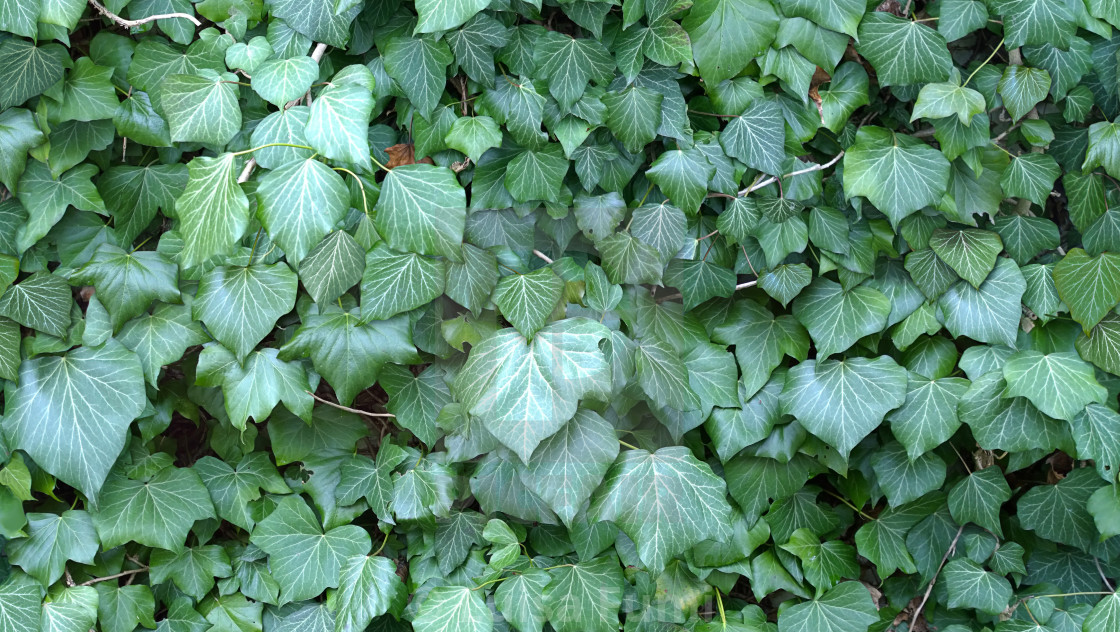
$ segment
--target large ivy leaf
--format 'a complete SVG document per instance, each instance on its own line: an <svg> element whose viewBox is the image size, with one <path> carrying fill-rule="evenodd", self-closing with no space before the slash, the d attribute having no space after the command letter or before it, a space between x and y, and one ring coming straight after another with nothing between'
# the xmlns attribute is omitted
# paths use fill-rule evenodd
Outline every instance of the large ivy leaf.
<svg viewBox="0 0 1120 632"><path fill-rule="evenodd" d="M348 406L358 393L374 384L382 367L388 362L411 363L419 359L411 340L408 319L402 315L383 321L364 322L354 313L332 312L307 317L293 339L281 349L280 359L292 360L302 357L310 357L315 368L331 385L340 403Z"/></svg>
<svg viewBox="0 0 1120 632"><path fill-rule="evenodd" d="M752 59L763 53L773 41L778 31L779 19L771 3L758 0L702 0L696 4L682 23L690 36L697 65L704 80L714 85L725 79L738 75Z"/></svg>
<svg viewBox="0 0 1120 632"><path fill-rule="evenodd" d="M67 51L59 44L48 44L37 46L21 38L7 38L0 46L0 101L0 109L5 109L22 104L25 101L42 93L63 78L63 60L67 58Z"/></svg>
<svg viewBox="0 0 1120 632"><path fill-rule="evenodd" d="M352 3L338 4L322 0L275 0L269 3L270 12L276 17L280 18L294 30L312 40L323 42L332 46L345 46L349 37L349 27L360 7ZM336 6L340 7L345 6L349 9L336 11Z"/></svg>
<svg viewBox="0 0 1120 632"><path fill-rule="evenodd" d="M558 632L612 632L619 627L618 610L623 598L624 577L617 561L607 555L592 560L558 568L550 572L552 579L544 589L543 598L547 619Z"/></svg>
<svg viewBox="0 0 1120 632"><path fill-rule="evenodd" d="M206 487L219 517L232 523L250 532L256 522L251 510L251 502L261 498L262 490L274 494L285 494L291 491L279 474L267 454L262 452L254 452L246 455L234 467L224 461L208 456L201 458L192 466Z"/></svg>
<svg viewBox="0 0 1120 632"><path fill-rule="evenodd" d="M1081 325L1087 334L1120 300L1120 255L1113 253L1103 253L1095 257L1090 256L1081 248L1073 248L1056 264L1053 272L1055 285L1062 300L1070 309L1071 316Z"/></svg>
<svg viewBox="0 0 1120 632"><path fill-rule="evenodd" d="M945 327L955 336L965 336L981 342L1014 346L1022 310L1020 301L1026 290L1026 283L1016 264L1008 259L1001 258L983 283L977 289L965 281L959 281L940 297L939 304L945 317Z"/></svg>
<svg viewBox="0 0 1120 632"><path fill-rule="evenodd" d="M883 330L891 310L891 302L884 294L870 287L862 286L845 291L839 284L819 276L815 281L798 296L794 303L794 316L805 326L813 340L819 358L826 358L835 353L846 350L862 337Z"/></svg>
<svg viewBox="0 0 1120 632"><path fill-rule="evenodd" d="M1094 402L1103 403L1108 391L1096 381L1093 367L1073 352L1044 354L1034 350L1025 350L1016 353L1007 359L1003 370L1008 395L1026 397L1041 411L1049 416L1070 421L1088 404Z"/></svg>
<svg viewBox="0 0 1120 632"><path fill-rule="evenodd" d="M134 480L118 474L109 478L101 492L98 506L92 514L102 545L112 548L133 541L146 546L175 551L182 550L188 533L196 521L215 517L214 508L207 491L197 473L190 469L169 467L158 472L147 481Z"/></svg>
<svg viewBox="0 0 1120 632"><path fill-rule="evenodd" d="M98 298L108 311L115 330L133 318L146 312L153 301L178 302L179 296L177 267L159 252L135 251L130 253L110 244L101 244L90 261L71 277L72 281L95 286L98 290Z"/></svg>
<svg viewBox="0 0 1120 632"><path fill-rule="evenodd" d="M576 38L549 30L542 39L534 45L534 58L537 73L548 82L550 92L556 99L562 111L570 109L583 95L589 81L599 84L609 84L614 75L615 63L605 47L598 40L586 38Z"/></svg>
<svg viewBox="0 0 1120 632"><path fill-rule="evenodd" d="M366 628L372 620L388 612L396 615L403 607L407 598L407 590L396 572L396 565L386 557L372 555L368 556L355 556L347 559L340 572L340 587L336 593L338 608L336 630L358 630Z"/></svg>
<svg viewBox="0 0 1120 632"><path fill-rule="evenodd" d="M949 598L949 608L974 608L988 614L997 614L1006 609L1012 595L1012 586L1005 578L985 570L974 561L967 559L954 559L947 564L943 570L945 583Z"/></svg>
<svg viewBox="0 0 1120 632"><path fill-rule="evenodd" d="M162 367L173 363L182 357L187 348L204 343L210 340L200 323L192 319L192 311L189 302L185 305L158 304L151 314L145 314L128 322L120 331L117 338L123 345L137 355L149 384L156 386Z"/></svg>
<svg viewBox="0 0 1120 632"><path fill-rule="evenodd" d="M493 628L493 616L480 593L469 588L458 586L440 586L434 588L429 592L420 609L420 616L412 623L417 632L446 632L463 630L467 632L485 632Z"/></svg>
<svg viewBox="0 0 1120 632"><path fill-rule="evenodd" d="M873 359L853 358L844 360L804 361L789 370L781 399L782 410L794 416L807 430L830 444L845 458L858 443L880 424L887 412L902 405L906 397L907 376L905 370L888 357L884 356Z"/></svg>
<svg viewBox="0 0 1120 632"><path fill-rule="evenodd" d="M629 450L622 453L608 472L602 485L592 497L589 513L595 520L611 520L635 542L642 560L651 572L659 573L670 559L699 542L707 539L720 540L731 535L730 507L726 502L726 484L684 447L666 447L651 453L641 450Z"/></svg>
<svg viewBox="0 0 1120 632"><path fill-rule="evenodd" d="M797 604L789 608L779 620L778 626L779 632L791 632L804 630L821 631L836 630L836 624L843 621L844 629L856 632L865 632L870 625L878 621L877 610L868 590L860 582L842 582L817 599Z"/></svg>
<svg viewBox="0 0 1120 632"><path fill-rule="evenodd" d="M952 62L943 36L925 24L899 18L886 12L872 12L865 15L859 26L857 51L876 69L880 84L884 86L947 81Z"/></svg>
<svg viewBox="0 0 1120 632"><path fill-rule="evenodd" d="M283 250L288 260L295 266L312 250L345 214L349 207L349 193L341 177L331 169L319 161L309 159L290 162L270 172L259 181L257 189L257 215L271 239Z"/></svg>
<svg viewBox="0 0 1120 632"><path fill-rule="evenodd" d="M578 318L556 322L540 329L530 343L514 329L501 330L473 347L464 366L455 378L454 391L471 414L478 417L493 435L527 462L540 442L553 434L575 414L579 400L586 396L606 398L609 381L609 369L598 343L610 334L605 327L592 321Z"/></svg>
<svg viewBox="0 0 1120 632"><path fill-rule="evenodd" d="M454 56L446 42L429 36L415 38L397 37L388 41L382 51L384 58L385 70L398 84L421 115L428 116L436 106L445 83L446 67L454 61Z"/></svg>
<svg viewBox="0 0 1120 632"><path fill-rule="evenodd" d="M105 211L104 203L90 179L97 171L95 165L83 164L68 171L56 179L46 165L38 161L31 161L19 181L19 201L27 211L29 216L26 223L21 227L16 237L17 249L22 252L46 235L62 218L68 206L87 211Z"/></svg>
<svg viewBox="0 0 1120 632"><path fill-rule="evenodd" d="M70 289L61 278L47 272L37 272L9 288L0 295L0 315L27 327L60 337L65 337L71 322L70 309L73 302Z"/></svg>
<svg viewBox="0 0 1120 632"><path fill-rule="evenodd" d="M241 128L241 111L238 104L236 76L226 73L222 75L207 70L203 75L174 74L166 78L161 86L161 104L169 123L172 141L196 142L217 147L225 146Z"/></svg>
<svg viewBox="0 0 1120 632"><path fill-rule="evenodd" d="M308 56L298 56L284 59L271 59L261 64L259 68L252 71L251 87L262 98L282 109L287 103L297 99L308 91L319 73L318 64Z"/></svg>
<svg viewBox="0 0 1120 632"><path fill-rule="evenodd" d="M382 242L366 253L365 266L361 281L361 292L362 300L361 311L363 319L385 320L399 313L420 307L439 296L444 290L445 262L428 258L414 253L398 254Z"/></svg>
<svg viewBox="0 0 1120 632"><path fill-rule="evenodd" d="M235 156L229 152L216 157L198 156L188 163L189 177L186 187L175 203L175 211L180 221L180 230L184 244L179 256L182 267L193 267L205 262L215 255L227 254L248 227L249 211L249 200L236 180L235 169Z"/></svg>
<svg viewBox="0 0 1120 632"><path fill-rule="evenodd" d="M1041 485L1028 490L1018 501L1018 514L1023 528L1034 531L1042 538L1087 550L1098 537L1093 520L1087 509L1088 500L1092 493L1104 485L1091 469L1081 468L1073 471L1056 485Z"/></svg>
<svg viewBox="0 0 1120 632"><path fill-rule="evenodd" d="M947 189L949 178L949 163L940 152L913 137L895 133L879 127L862 127L857 134L855 145L848 150L844 158L844 188L846 196L862 195L888 216L896 226L904 218L924 207L936 204Z"/></svg>
<svg viewBox="0 0 1120 632"><path fill-rule="evenodd" d="M969 387L969 382L962 378L949 377L931 380L911 372L909 377L906 399L902 406L891 412L888 418L891 423L892 434L906 447L909 458L916 458L948 440L960 426L956 405Z"/></svg>
<svg viewBox="0 0 1120 632"><path fill-rule="evenodd" d="M709 181L715 173L715 167L709 163L704 153L696 149L691 150L675 150L662 153L647 172L647 177L661 188L674 204L689 213L696 213L707 195Z"/></svg>
<svg viewBox="0 0 1120 632"><path fill-rule="evenodd" d="M279 501L275 510L266 518L258 522L252 533L251 542L269 554L271 574L281 586L281 603L316 597L327 588L339 586L341 568L348 558L367 555L371 547L370 535L357 525L344 525L325 531L305 502L297 496L288 496Z"/></svg>
<svg viewBox="0 0 1120 632"><path fill-rule="evenodd" d="M960 481L950 490L948 497L948 507L954 519L962 524L971 522L1002 536L1000 517L1002 504L1011 499L1012 492L1001 471L995 467L988 467L971 474Z"/></svg>
<svg viewBox="0 0 1120 632"><path fill-rule="evenodd" d="M309 295L319 304L325 304L335 300L344 292L355 285L361 280L365 262L365 253L361 246L349 233L340 230L332 232L322 239L301 261L299 267L299 278Z"/></svg>
<svg viewBox="0 0 1120 632"><path fill-rule="evenodd" d="M466 195L450 170L422 164L398 166L386 175L377 207L376 224L379 232L394 249L429 255L443 255L459 261L466 216Z"/></svg>
<svg viewBox="0 0 1120 632"><path fill-rule="evenodd" d="M619 444L613 427L598 414L587 410L580 410L558 432L541 443L521 473L522 481L546 502L566 524L571 524L576 515L600 483L619 451Z"/></svg>
<svg viewBox="0 0 1120 632"><path fill-rule="evenodd" d="M129 425L144 409L146 399L143 384L143 372L136 356L116 341L111 340L100 348L82 347L61 356L45 356L25 361L20 365L19 382L8 401L3 425L5 434L14 446L24 451L48 472L78 489L89 498L96 498L109 471L124 446Z"/></svg>
<svg viewBox="0 0 1120 632"><path fill-rule="evenodd" d="M194 317L203 322L216 339L233 352L240 363L273 328L278 318L291 310L295 302L298 284L297 277L285 263L268 265L260 264L236 267L220 266L207 273L200 282L198 293L193 305Z"/></svg>
<svg viewBox="0 0 1120 632"><path fill-rule="evenodd" d="M720 135L720 143L727 155L738 159L748 166L767 173L778 174L782 171L785 155L784 140L785 136L783 119L780 108L773 100L761 99L748 105L738 117L732 119Z"/></svg>
<svg viewBox="0 0 1120 632"><path fill-rule="evenodd" d="M258 422L265 420L281 401L293 413L309 421L314 403L305 371L301 364L284 362L278 358L278 349L268 348L250 352L245 358L239 359L222 345L213 344L207 346L199 356L196 385L221 387L224 397L226 410L230 423L239 430L245 430L247 419L251 417Z"/></svg>

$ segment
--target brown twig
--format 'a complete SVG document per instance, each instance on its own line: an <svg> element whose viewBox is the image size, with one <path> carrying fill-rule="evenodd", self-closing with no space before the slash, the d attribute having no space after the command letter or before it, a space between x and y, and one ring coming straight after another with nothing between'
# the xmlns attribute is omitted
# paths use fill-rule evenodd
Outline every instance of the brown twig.
<svg viewBox="0 0 1120 632"><path fill-rule="evenodd" d="M944 566L948 558L953 552L965 526L961 525L944 555L938 568L931 579L922 599L910 619L912 623L917 621L931 593L940 571Z"/></svg>
<svg viewBox="0 0 1120 632"><path fill-rule="evenodd" d="M253 170L257 163L254 158L250 158L246 163L242 171L237 179L237 183L240 184L246 182L252 174Z"/></svg>
<svg viewBox="0 0 1120 632"><path fill-rule="evenodd" d="M97 583L121 578L122 577L130 577L140 573L147 572L149 569L146 565L141 568L133 569L107 576L92 579L79 584L79 586L88 586Z"/></svg>
<svg viewBox="0 0 1120 632"><path fill-rule="evenodd" d="M314 399L319 402L343 411L365 416L376 418L395 418L395 415L390 413L380 413L365 411L345 406L332 402L321 397L310 391L305 391Z"/></svg>
<svg viewBox="0 0 1120 632"><path fill-rule="evenodd" d="M126 28L134 28L157 20L178 18L190 20L195 26L202 26L202 23L194 16L190 14L180 12L154 15L136 20L127 20L111 12L97 0L88 0L90 5L94 7L99 13L119 25Z"/></svg>
<svg viewBox="0 0 1120 632"><path fill-rule="evenodd" d="M845 152L841 152L825 163L818 164L783 175L780 177L773 177L757 182L742 190L737 194L741 197L746 195L753 191L769 185L780 180L825 169L834 165L843 157Z"/></svg>
<svg viewBox="0 0 1120 632"><path fill-rule="evenodd" d="M533 249L532 254L539 258L548 264L552 264L553 260L539 250Z"/></svg>

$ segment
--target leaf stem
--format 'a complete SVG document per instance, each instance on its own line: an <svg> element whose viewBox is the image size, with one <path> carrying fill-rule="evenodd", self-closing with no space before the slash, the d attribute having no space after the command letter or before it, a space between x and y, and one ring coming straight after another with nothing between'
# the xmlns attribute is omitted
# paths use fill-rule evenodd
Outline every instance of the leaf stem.
<svg viewBox="0 0 1120 632"><path fill-rule="evenodd" d="M383 541L377 550L373 552L372 556L376 556L379 555L386 545L389 536L391 532L391 530L385 533Z"/></svg>
<svg viewBox="0 0 1120 632"><path fill-rule="evenodd" d="M825 490L826 493L858 513L862 517L868 520L874 521L874 518L865 513L844 497L829 490Z"/></svg>
<svg viewBox="0 0 1120 632"><path fill-rule="evenodd" d="M483 588L488 585L500 582L510 578L514 577L514 575L504 577L500 577L483 583L469 590L474 591L479 590Z"/></svg>
<svg viewBox="0 0 1120 632"><path fill-rule="evenodd" d="M737 196L741 197L746 195L753 191L769 185L782 179L790 178L795 176L825 169L835 164L844 156L845 152L842 151L825 163L817 164L777 177L771 177L761 181L757 181L739 192Z"/></svg>
<svg viewBox="0 0 1120 632"><path fill-rule="evenodd" d="M633 450L638 450L639 448L635 446L620 439L618 440L621 445Z"/></svg>
<svg viewBox="0 0 1120 632"><path fill-rule="evenodd" d="M274 143L269 143L245 150L232 153L234 157L252 153L261 149L279 146L286 147L290 147L314 151L314 148L306 145L295 144L289 143L278 142Z"/></svg>
<svg viewBox="0 0 1120 632"><path fill-rule="evenodd" d="M951 542L942 559L937 570L934 574L929 583L921 601L910 617L911 622L917 621L931 593L937 578L941 570L944 566L948 558L954 550L959 539L963 532L964 526L961 524L954 538Z"/></svg>
<svg viewBox="0 0 1120 632"><path fill-rule="evenodd" d="M347 173L358 183L361 191L363 204L363 211L368 217L368 203L366 191L362 180L353 172L347 168L339 167L333 167L334 170Z"/></svg>
<svg viewBox="0 0 1120 632"><path fill-rule="evenodd" d="M1000 42L996 46L992 52L985 61L980 64L969 76L961 86L965 88L968 84L978 71L989 63L994 57L1004 43L1005 39L1001 38Z"/></svg>

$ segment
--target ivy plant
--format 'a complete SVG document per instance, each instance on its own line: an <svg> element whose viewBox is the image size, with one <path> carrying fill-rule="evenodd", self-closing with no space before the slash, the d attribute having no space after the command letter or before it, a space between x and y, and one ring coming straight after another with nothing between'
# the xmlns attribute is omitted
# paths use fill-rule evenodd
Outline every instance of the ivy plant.
<svg viewBox="0 0 1120 632"><path fill-rule="evenodd" d="M1120 627L1120 2L1092 0L0 0L0 630L7 632L620 632L1116 632Z"/></svg>

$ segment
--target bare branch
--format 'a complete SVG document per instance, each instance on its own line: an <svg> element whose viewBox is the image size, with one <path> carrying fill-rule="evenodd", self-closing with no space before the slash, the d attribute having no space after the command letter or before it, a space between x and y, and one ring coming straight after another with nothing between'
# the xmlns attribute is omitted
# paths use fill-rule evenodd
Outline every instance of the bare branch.
<svg viewBox="0 0 1120 632"><path fill-rule="evenodd" d="M964 527L962 524L945 553L937 570L929 583L921 601L910 618L912 624L917 621L931 593L939 573L944 566L948 558L954 551L958 541L963 532Z"/></svg>
<svg viewBox="0 0 1120 632"><path fill-rule="evenodd" d="M305 391L317 401L340 410L364 416L376 418L395 418L395 415L390 413L380 413L365 411L345 406L332 402L321 397L310 391Z"/></svg>
<svg viewBox="0 0 1120 632"><path fill-rule="evenodd" d="M202 23L193 15L185 13L171 13L154 15L136 20L127 20L111 12L97 0L89 0L89 4L95 8L98 12L115 23L126 28L133 28L159 20L176 18L189 20L196 26L202 26Z"/></svg>
<svg viewBox="0 0 1120 632"><path fill-rule="evenodd" d="M254 158L250 158L246 163L242 171L237 179L237 183L240 184L246 182L252 174L253 170L257 163Z"/></svg>
<svg viewBox="0 0 1120 632"><path fill-rule="evenodd" d="M97 583L121 578L122 577L129 577L146 572L149 570L147 566L144 567L125 571L111 575L92 579L79 584L81 586L88 586Z"/></svg>
<svg viewBox="0 0 1120 632"><path fill-rule="evenodd" d="M845 152L841 152L825 163L813 165L781 176L781 180L792 177L825 169L834 165L843 157ZM777 182L780 178L771 176L770 178L757 182L742 190L737 195L741 197L746 195L753 191Z"/></svg>
<svg viewBox="0 0 1120 632"><path fill-rule="evenodd" d="M532 254L536 256L548 264L554 263L552 259L540 251L538 250L532 250Z"/></svg>

